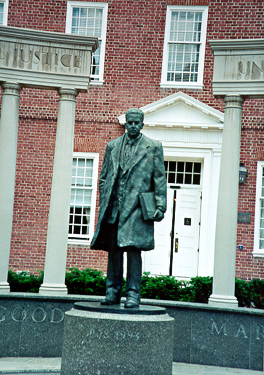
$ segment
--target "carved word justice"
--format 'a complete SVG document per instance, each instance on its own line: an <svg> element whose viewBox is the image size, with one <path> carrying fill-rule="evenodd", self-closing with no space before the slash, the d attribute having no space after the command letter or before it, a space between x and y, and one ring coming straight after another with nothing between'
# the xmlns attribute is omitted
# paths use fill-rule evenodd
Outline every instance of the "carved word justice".
<svg viewBox="0 0 264 375"><path fill-rule="evenodd" d="M2 44L0 48L0 64L7 67L12 68L18 67L23 69L38 70L43 70L41 69L50 70L64 68L68 68L73 69L75 68L80 69L82 66L82 57L79 52L75 50L52 48L37 46L27 46L11 43L6 45Z"/></svg>

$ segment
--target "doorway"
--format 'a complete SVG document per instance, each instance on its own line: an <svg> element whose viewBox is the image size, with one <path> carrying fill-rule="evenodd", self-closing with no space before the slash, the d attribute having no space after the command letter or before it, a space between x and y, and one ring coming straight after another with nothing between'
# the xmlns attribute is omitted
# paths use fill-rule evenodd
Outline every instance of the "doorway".
<svg viewBox="0 0 264 375"><path fill-rule="evenodd" d="M174 276L181 279L193 277L198 275L201 216L201 202L202 198L201 181L202 166L201 162L165 161L165 165L167 180L167 209L164 219L160 222L155 222L155 247L154 251L146 252L144 259L144 271L153 274L161 274Z"/></svg>

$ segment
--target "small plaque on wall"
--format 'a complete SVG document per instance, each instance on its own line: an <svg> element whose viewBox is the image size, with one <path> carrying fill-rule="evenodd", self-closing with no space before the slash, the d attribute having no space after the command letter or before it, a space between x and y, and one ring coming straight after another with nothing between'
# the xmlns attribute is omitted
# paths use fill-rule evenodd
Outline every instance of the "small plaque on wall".
<svg viewBox="0 0 264 375"><path fill-rule="evenodd" d="M245 223L250 224L251 222L251 213L243 212L238 212L238 223Z"/></svg>

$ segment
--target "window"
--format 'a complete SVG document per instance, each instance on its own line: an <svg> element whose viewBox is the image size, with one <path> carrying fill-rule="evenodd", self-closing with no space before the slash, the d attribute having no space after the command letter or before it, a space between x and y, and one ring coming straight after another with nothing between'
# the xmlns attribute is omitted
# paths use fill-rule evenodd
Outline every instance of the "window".
<svg viewBox="0 0 264 375"><path fill-rule="evenodd" d="M260 161L262 162L258 162L257 171L257 182L256 193L255 216L255 225L254 246L254 250L253 254L255 255L262 256L264 257L264 161Z"/></svg>
<svg viewBox="0 0 264 375"><path fill-rule="evenodd" d="M78 243L86 241L90 241L93 235L96 193L98 166L98 154L74 153L72 171L71 198L69 220L69 232L68 237L70 242Z"/></svg>
<svg viewBox="0 0 264 375"><path fill-rule="evenodd" d="M192 7L168 6L167 10L163 57L161 84L162 87L188 87L198 89L203 87L203 73L205 49L206 33L208 7Z"/></svg>
<svg viewBox="0 0 264 375"><path fill-rule="evenodd" d="M8 11L8 0L0 0L0 24L1 26L5 26L7 25Z"/></svg>
<svg viewBox="0 0 264 375"><path fill-rule="evenodd" d="M165 161L165 169L167 182L168 184L201 185L201 162L194 162L172 161Z"/></svg>
<svg viewBox="0 0 264 375"><path fill-rule="evenodd" d="M98 37L99 47L92 55L91 72L91 82L94 84L102 84L103 82L104 59L105 53L106 32L107 16L108 4L104 3L99 3L75 1L68 1L66 25L66 33Z"/></svg>

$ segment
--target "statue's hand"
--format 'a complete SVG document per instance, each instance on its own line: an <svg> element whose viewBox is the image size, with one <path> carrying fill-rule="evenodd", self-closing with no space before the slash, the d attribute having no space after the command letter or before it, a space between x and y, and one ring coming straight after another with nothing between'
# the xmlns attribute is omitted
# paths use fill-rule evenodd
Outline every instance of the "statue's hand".
<svg viewBox="0 0 264 375"><path fill-rule="evenodd" d="M158 208L155 212L153 216L154 221L158 221L158 222L162 220L164 217L164 213Z"/></svg>

